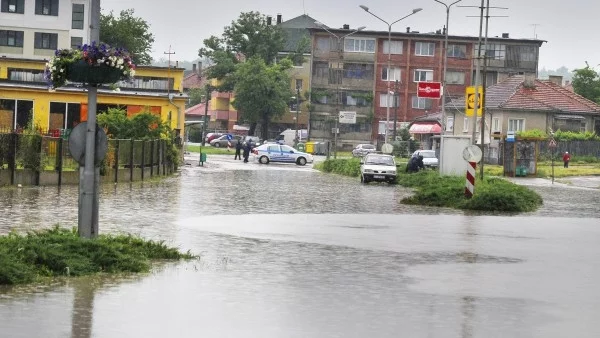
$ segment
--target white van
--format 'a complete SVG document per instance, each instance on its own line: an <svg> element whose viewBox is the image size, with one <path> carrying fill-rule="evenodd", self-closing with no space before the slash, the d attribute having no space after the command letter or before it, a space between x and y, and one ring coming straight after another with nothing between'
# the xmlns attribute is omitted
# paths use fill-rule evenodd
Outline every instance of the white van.
<svg viewBox="0 0 600 338"><path fill-rule="evenodd" d="M298 133L296 134L296 130L290 129L286 129L278 135L275 139L276 142L280 144L285 144L290 146L294 146L294 142L297 134L298 136L299 142L305 142L307 138L308 134L308 130L306 129L302 129L297 131Z"/></svg>

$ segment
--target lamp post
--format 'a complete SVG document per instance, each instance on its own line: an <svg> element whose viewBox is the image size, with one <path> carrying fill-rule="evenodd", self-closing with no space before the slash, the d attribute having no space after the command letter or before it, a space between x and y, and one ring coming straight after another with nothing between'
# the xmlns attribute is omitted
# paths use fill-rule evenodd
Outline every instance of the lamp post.
<svg viewBox="0 0 600 338"><path fill-rule="evenodd" d="M300 101L300 87L297 82L296 84L296 88L297 92L296 97L296 129L295 144L297 145L299 142L299 115L300 105L299 107Z"/></svg>
<svg viewBox="0 0 600 338"><path fill-rule="evenodd" d="M322 22L316 21L315 24L323 29L333 36L337 39L337 48L338 60L341 59L342 49L342 42L344 38L363 30L367 26L362 26L358 28L347 34L340 36L330 31ZM336 97L337 115L335 120L334 149L334 158L337 158L337 139L339 120L340 106L341 100L339 90L341 79L336 79ZM329 152L327 152L327 159L329 159Z"/></svg>
<svg viewBox="0 0 600 338"><path fill-rule="evenodd" d="M207 84L206 87L205 108L202 135L202 144L203 148L205 146L206 138L206 133L208 125L207 119L208 115L208 106L210 99L210 85Z"/></svg>
<svg viewBox="0 0 600 338"><path fill-rule="evenodd" d="M411 13L391 23L388 22L371 12L368 7L363 5L358 6L365 11L378 19L388 25L388 46L387 69L387 90L386 113L386 119L385 134L384 143L388 143L388 134L390 114L390 94L391 81L390 77L391 59L391 29L392 25L404 19L421 11L423 8L417 8L413 9Z"/></svg>
<svg viewBox="0 0 600 338"><path fill-rule="evenodd" d="M442 90L441 101L442 99L441 112L441 121L443 128L441 135L441 148L443 148L444 140L444 135L446 131L447 126L445 104L446 106L446 86L447 64L448 39L449 31L449 22L450 8L462 0L457 0L453 2L449 5L443 2L438 0L434 0L434 1L443 5L446 7L446 24L445 28L444 49L443 69ZM439 165L440 169L440 172L443 172L442 168L443 166L443 156L440 156L440 161Z"/></svg>

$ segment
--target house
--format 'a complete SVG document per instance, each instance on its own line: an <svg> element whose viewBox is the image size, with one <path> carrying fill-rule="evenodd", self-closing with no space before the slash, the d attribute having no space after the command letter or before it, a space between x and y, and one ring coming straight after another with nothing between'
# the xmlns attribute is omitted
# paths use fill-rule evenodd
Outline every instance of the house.
<svg viewBox="0 0 600 338"><path fill-rule="evenodd" d="M329 132L331 125L317 122L319 116L330 117L340 110L356 111L357 124L342 127L340 131L341 145L348 143L360 143L374 139L381 139L386 130L386 121L390 121L389 130L393 129L393 121L403 125L419 117L441 111L441 100L422 98L417 95L417 82L442 82L445 34L440 30L430 33L418 33L407 28L406 32L390 32L392 43L388 43L388 31L363 31L353 32L347 24L341 29L310 29L313 38L311 92L319 94L313 97L315 122L311 117L312 135L318 134L317 128L320 123L323 137L330 137ZM544 41L535 39L515 39L504 33L501 37L489 37L486 50L482 53L487 56L487 84L494 84L514 74L537 75L539 49ZM448 61L445 92L447 97L463 97L466 87L474 83L477 60L478 37L450 35L447 53ZM391 67L387 69L388 55ZM368 94L371 100L362 100Z"/></svg>

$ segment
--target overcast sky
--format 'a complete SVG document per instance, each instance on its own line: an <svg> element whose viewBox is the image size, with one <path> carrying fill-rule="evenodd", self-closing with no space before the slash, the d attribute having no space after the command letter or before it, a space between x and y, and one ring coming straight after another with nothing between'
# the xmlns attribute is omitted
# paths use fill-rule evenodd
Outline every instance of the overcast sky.
<svg viewBox="0 0 600 338"><path fill-rule="evenodd" d="M394 21L411 12L413 8L422 7L422 11L397 23L392 27L392 31L405 31L407 26L416 31L429 32L442 28L446 21L445 7L432 0L290 0L283 1L267 0L171 0L167 2L157 2L150 0L100 0L103 11L113 10L117 12L123 9L134 8L135 14L148 22L156 39L152 54L155 59L165 58L170 45L175 54L171 60L194 61L204 38L222 33L224 26L228 25L243 12L254 10L274 17L281 12L284 21L305 13L331 27L340 27L346 23L352 27L367 26L368 30L387 31L387 25L357 7L361 4L368 6L372 12L389 22ZM586 0L490 0L490 7L504 7L509 9L491 9L489 14L508 17L491 17L489 23L489 36L499 36L503 33L509 33L511 38L536 38L547 41L540 50L540 68L554 69L565 66L571 69L585 66L585 60L595 67L600 63L600 51L596 29L600 3ZM479 8L461 8L454 5L450 11L450 34L477 36L479 31L479 17L479 12ZM457 5L468 6L480 6L481 0L463 0Z"/></svg>

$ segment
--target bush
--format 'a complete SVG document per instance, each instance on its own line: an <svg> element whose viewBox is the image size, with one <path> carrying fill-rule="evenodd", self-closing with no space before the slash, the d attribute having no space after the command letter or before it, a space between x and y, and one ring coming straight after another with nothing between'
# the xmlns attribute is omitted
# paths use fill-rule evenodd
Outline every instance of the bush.
<svg viewBox="0 0 600 338"><path fill-rule="evenodd" d="M360 176L360 159L356 158L352 158L350 159L330 159L318 164L316 168L325 172L339 174L347 176L356 177Z"/></svg>
<svg viewBox="0 0 600 338"><path fill-rule="evenodd" d="M148 241L128 235L102 235L94 239L85 239L78 236L76 230L68 230L55 227L54 229L21 235L14 233L0 237L0 284L19 284L33 282L42 277L50 277L66 275L67 267L70 275L77 276L103 272L113 273L128 272L148 272L150 267L150 260L167 259L176 260L194 258L190 253L181 253L176 249L167 247L163 242Z"/></svg>

